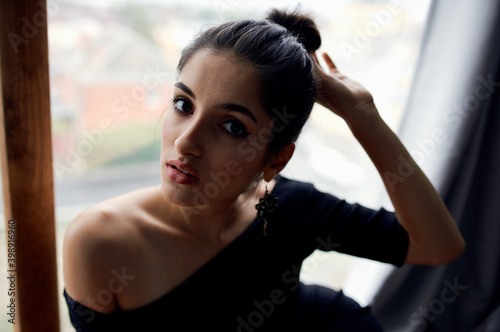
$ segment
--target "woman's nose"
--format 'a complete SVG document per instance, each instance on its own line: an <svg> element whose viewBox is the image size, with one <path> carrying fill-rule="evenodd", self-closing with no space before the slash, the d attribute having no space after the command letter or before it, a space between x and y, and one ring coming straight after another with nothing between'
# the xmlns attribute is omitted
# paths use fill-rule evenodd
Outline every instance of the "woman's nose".
<svg viewBox="0 0 500 332"><path fill-rule="evenodd" d="M174 145L179 155L189 155L200 156L203 151L203 141L206 140L206 136L204 139L204 131L202 119L191 117L191 120L187 121L182 126L180 134L174 141Z"/></svg>

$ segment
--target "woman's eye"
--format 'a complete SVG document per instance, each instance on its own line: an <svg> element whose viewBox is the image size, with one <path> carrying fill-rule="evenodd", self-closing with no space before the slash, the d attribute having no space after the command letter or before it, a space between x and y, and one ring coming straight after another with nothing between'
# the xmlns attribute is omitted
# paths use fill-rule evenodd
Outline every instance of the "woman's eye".
<svg viewBox="0 0 500 332"><path fill-rule="evenodd" d="M245 127L241 122L237 121L225 121L221 126L230 134L234 136L241 137L245 137L251 134L251 133L247 131ZM178 97L171 100L173 105L173 106L177 112L189 114L193 112L193 107L189 100L182 97Z"/></svg>
<svg viewBox="0 0 500 332"><path fill-rule="evenodd" d="M240 137L245 137L249 135L250 133L248 132L243 124L237 121L228 121L222 124L222 126L231 134Z"/></svg>
<svg viewBox="0 0 500 332"><path fill-rule="evenodd" d="M191 103L187 100L183 98L177 97L179 98L174 98L172 101L174 108L178 111L182 113L191 113L192 111L192 107Z"/></svg>

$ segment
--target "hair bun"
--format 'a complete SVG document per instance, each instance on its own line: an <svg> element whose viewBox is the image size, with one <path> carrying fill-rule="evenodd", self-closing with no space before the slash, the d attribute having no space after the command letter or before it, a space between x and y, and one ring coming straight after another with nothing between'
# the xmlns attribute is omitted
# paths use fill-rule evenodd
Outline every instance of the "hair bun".
<svg viewBox="0 0 500 332"><path fill-rule="evenodd" d="M314 52L321 46L321 39L319 31L316 25L309 15L301 13L298 7L293 12L289 13L284 10L273 8L267 15L266 19L282 26L292 33L305 48L309 52Z"/></svg>

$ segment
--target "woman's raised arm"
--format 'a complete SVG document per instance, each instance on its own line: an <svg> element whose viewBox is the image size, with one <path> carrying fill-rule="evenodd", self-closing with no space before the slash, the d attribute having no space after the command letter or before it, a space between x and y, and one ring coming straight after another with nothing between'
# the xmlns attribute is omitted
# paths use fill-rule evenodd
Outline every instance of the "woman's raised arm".
<svg viewBox="0 0 500 332"><path fill-rule="evenodd" d="M371 94L360 84L339 72L330 57L324 52L323 57L328 67L328 73L323 70L314 53L312 54L321 83L317 98L318 102L345 120L353 134L365 150L377 169L381 177L395 209L395 213L399 221L409 234L409 248L405 263L413 264L436 265L445 264L459 257L465 251L465 242L448 210L438 193L396 135L387 125L380 116L374 104Z"/></svg>

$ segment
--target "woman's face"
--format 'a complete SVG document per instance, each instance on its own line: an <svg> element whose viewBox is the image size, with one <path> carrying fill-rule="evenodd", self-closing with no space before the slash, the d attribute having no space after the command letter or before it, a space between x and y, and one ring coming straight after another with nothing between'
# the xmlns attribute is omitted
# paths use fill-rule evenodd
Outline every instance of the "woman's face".
<svg viewBox="0 0 500 332"><path fill-rule="evenodd" d="M258 77L254 70L248 65L236 62L226 56L218 55L207 49L202 49L194 54L184 66L175 85L172 104L165 115L162 131L161 166L161 187L164 198L182 206L195 206L218 202L229 202L245 189L263 168L268 144L271 135L271 124L269 116L260 104L260 85ZM177 168L182 168L196 176L181 173ZM174 165L178 161L185 165Z"/></svg>

